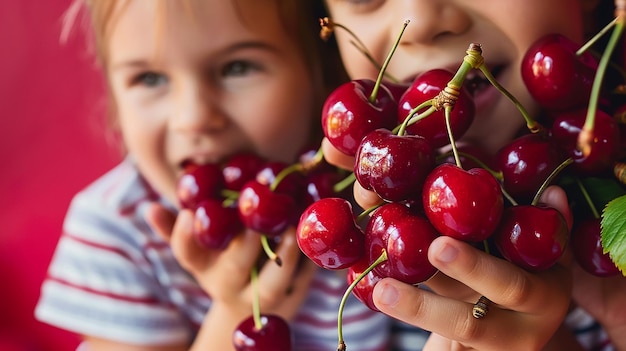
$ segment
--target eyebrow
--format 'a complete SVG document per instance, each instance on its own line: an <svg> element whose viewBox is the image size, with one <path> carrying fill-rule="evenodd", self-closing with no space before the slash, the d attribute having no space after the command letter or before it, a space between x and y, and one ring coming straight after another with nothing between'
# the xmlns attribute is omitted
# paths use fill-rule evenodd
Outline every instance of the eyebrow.
<svg viewBox="0 0 626 351"><path fill-rule="evenodd" d="M251 49L258 49L268 51L274 54L279 54L279 50L275 47L267 44L263 42L255 41L245 41L241 42L238 42L233 45L229 46L224 49L219 51L218 55L231 54L238 51L242 50ZM115 70L123 68L138 68L145 67L150 65L150 61L145 59L124 59L119 62L115 63L111 65L111 69Z"/></svg>

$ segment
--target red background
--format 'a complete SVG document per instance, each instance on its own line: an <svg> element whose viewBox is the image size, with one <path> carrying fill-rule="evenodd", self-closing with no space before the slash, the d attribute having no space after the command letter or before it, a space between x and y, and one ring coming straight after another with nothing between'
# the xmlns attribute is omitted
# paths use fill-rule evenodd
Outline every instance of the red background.
<svg viewBox="0 0 626 351"><path fill-rule="evenodd" d="M0 260L0 350L8 351L47 350L73 350L78 342L77 336L38 322L33 318L33 311L48 264L61 231L62 221L71 197L78 191L112 166L121 158L118 149L105 140L105 98L102 80L85 48L84 40L77 31L66 44L60 44L61 18L71 0L0 0Z"/></svg>

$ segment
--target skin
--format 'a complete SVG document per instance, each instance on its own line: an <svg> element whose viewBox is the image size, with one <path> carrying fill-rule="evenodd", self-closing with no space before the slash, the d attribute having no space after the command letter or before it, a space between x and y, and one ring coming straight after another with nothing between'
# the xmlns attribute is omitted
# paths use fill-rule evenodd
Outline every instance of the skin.
<svg viewBox="0 0 626 351"><path fill-rule="evenodd" d="M182 2L163 2L167 5L164 27L158 25L158 0L134 0L123 8L117 8L116 19L108 45L110 54L105 67L126 148L151 186L173 204L177 204L175 189L184 161L200 163L219 162L238 152L253 151L267 159L291 162L310 135L310 118L316 92L310 82L314 80L302 55L280 24L276 9L264 2L250 1L240 2L238 8L221 0L192 1L193 21ZM189 210L180 211L177 217L157 203L147 210L147 221L171 244L174 255L212 298L213 304L192 344L152 347L121 344L86 336L92 350L233 350L231 335L237 324L252 314L253 291L249 279L251 270L261 249L259 234L249 231L242 233L223 251L208 252L197 245L192 237L193 215ZM270 261L259 270L261 312L278 314L287 320L294 315L306 294L306 290L315 270L313 263L304 263L296 277L300 252L295 239L295 229L288 229L276 251L283 261L282 268Z"/></svg>
<svg viewBox="0 0 626 351"><path fill-rule="evenodd" d="M573 297L575 302L593 313L609 333L618 349L623 349L626 308L622 292L626 280L622 277L607 279L592 278L574 267L575 281L572 295L572 270L567 259L545 272L532 274L453 239L444 237L435 240L429 251L429 260L441 272L426 283L435 293L412 287L389 278L378 283L374 291L374 303L384 313L433 332L426 350L496 350L581 349L566 328L559 327ZM584 16L595 8L597 1L589 0L520 1L486 0L441 0L423 1L401 0L327 0L326 4L333 21L350 29L364 44L376 62L383 62L400 32L404 20L410 20L386 72L401 82L409 83L420 73L433 68L445 68L456 71L470 42L481 43L485 61L500 83L519 100L532 115L538 113L538 108L525 89L519 69L523 55L531 44L545 34L558 32L579 43L583 42ZM474 92L477 109L476 121L461 140L479 147L492 154L515 137L524 124L523 118L509 100L491 88ZM378 71L350 41L354 39L339 28L335 33L346 69L351 78L377 78ZM571 229L571 216L566 195L561 188L551 187L542 195L542 202L559 210L567 218ZM340 153L325 139L323 145L325 158L331 163L350 169L354 163L353 159ZM471 308L481 294L493 301L488 317L479 321L471 317ZM364 208L369 208L382 201L373 193L365 190L356 182L354 189L355 199ZM515 343L511 343L511 333L515 329Z"/></svg>

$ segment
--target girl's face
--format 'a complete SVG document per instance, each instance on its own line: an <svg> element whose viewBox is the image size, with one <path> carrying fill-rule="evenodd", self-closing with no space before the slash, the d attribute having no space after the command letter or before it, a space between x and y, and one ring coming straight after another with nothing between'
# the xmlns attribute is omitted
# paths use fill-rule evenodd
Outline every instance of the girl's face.
<svg viewBox="0 0 626 351"><path fill-rule="evenodd" d="M517 98L532 113L537 113L537 107L532 101L522 81L520 70L522 57L531 44L542 36L552 32L561 33L578 42L582 41L583 30L582 25L583 0L375 0L326 0L332 20L347 27L357 35L379 63L383 62L400 32L404 20L410 21L390 62L387 72L397 79L409 84L419 73L436 68L446 68L455 72L458 68L470 43L478 43L482 45L485 62L498 81ZM475 121L464 139L493 153L510 140L525 124L522 116L510 101L493 88L486 88L473 89L477 112ZM353 39L343 29L335 29L345 67L352 78L377 78L378 70L349 42Z"/></svg>
<svg viewBox="0 0 626 351"><path fill-rule="evenodd" d="M110 51L106 67L125 146L150 184L170 201L176 205L175 185L185 162L192 161L199 164L220 162L239 151L252 151L268 159L292 163L297 151L308 141L314 93L308 68L301 54L281 26L277 10L265 1L244 1L235 6L232 1L208 0L184 2L174 1L134 0L117 9L109 44Z"/></svg>

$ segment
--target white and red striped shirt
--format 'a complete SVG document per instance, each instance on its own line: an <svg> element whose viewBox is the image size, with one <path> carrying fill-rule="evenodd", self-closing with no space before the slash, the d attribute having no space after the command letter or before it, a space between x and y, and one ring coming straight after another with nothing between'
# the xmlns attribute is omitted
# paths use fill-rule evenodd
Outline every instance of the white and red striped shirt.
<svg viewBox="0 0 626 351"><path fill-rule="evenodd" d="M191 342L211 304L210 299L191 276L178 265L168 244L150 229L142 214L146 204L153 201L163 201L147 186L130 160L126 160L74 197L64 224L64 230L53 258L36 311L37 319L77 333L127 343L151 345ZM311 284L309 293L300 310L291 323L296 350L307 351L332 350L337 348L337 313L339 304L347 286L346 279L335 272L320 269ZM350 349L366 351L399 350L421 350L429 333L400 323L373 311L351 296L343 312L343 335Z"/></svg>

